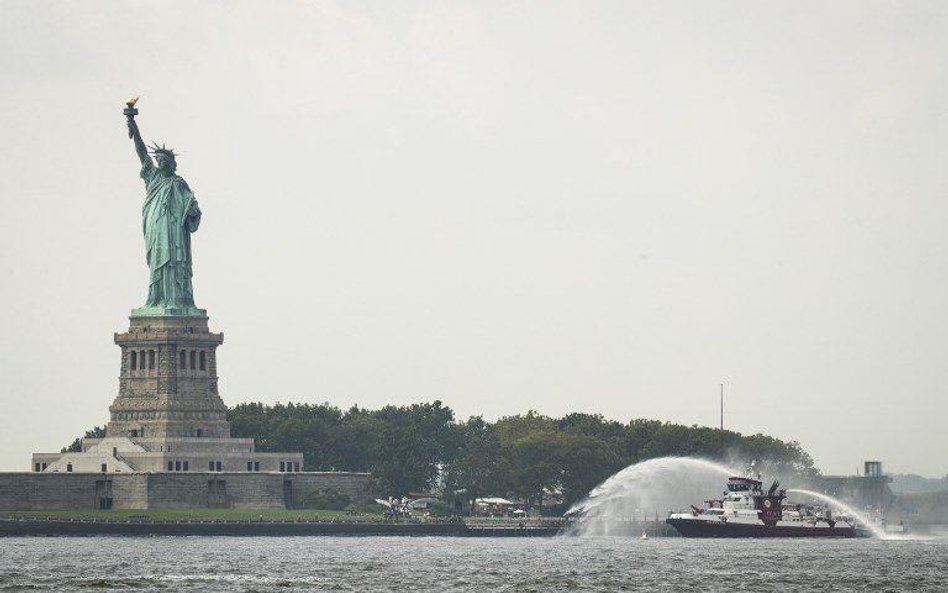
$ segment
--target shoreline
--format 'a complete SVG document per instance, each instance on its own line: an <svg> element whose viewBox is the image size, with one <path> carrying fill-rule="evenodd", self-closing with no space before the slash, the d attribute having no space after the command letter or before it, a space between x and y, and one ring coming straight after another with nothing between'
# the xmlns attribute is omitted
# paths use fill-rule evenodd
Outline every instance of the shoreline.
<svg viewBox="0 0 948 593"><path fill-rule="evenodd" d="M278 521L178 520L138 520L114 521L94 519L21 518L0 518L0 537L75 537L108 535L113 536L343 536L438 536L465 537L550 537L560 534L563 524L538 525L500 524L486 525L480 522L469 524L462 521L440 522L333 521L311 521L289 520Z"/></svg>

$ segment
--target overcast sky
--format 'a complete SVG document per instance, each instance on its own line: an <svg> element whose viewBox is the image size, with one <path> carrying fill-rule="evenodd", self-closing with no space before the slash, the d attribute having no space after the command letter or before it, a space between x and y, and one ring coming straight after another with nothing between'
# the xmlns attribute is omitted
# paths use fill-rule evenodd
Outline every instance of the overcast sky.
<svg viewBox="0 0 948 593"><path fill-rule="evenodd" d="M148 292L139 207L145 194L121 112L127 97L138 94L142 135L179 150L179 172L194 190L205 216L194 238L195 300L226 339L219 352L220 391L226 403L291 401L373 406L441 399L461 416L586 411L625 421L635 416L716 426L719 382L728 380L726 427L800 441L826 473L853 473L864 459L882 459L887 471L948 474L948 266L948 2L548 2L319 2L44 2L4 0L0 4L0 300L4 334L0 344L0 470L28 470L31 451L56 451L92 425L104 425L118 386L119 350L111 340Z"/></svg>

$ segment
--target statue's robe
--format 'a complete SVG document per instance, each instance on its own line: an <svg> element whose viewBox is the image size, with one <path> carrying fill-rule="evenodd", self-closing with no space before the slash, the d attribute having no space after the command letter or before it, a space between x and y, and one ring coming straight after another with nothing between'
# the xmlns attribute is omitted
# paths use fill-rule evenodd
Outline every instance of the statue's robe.
<svg viewBox="0 0 948 593"><path fill-rule="evenodd" d="M196 231L200 222L201 213L196 200L186 182L181 177L164 173L149 158L143 164L141 174L146 186L147 195L142 208L143 228L147 261L150 272L150 285L146 307L193 308L192 269L190 234Z"/></svg>

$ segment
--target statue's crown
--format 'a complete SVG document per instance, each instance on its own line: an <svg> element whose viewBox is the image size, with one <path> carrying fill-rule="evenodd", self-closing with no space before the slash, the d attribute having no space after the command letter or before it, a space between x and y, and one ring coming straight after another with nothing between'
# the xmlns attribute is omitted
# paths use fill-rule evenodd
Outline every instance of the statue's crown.
<svg viewBox="0 0 948 593"><path fill-rule="evenodd" d="M152 146L148 147L149 152L155 155L161 154L169 157L173 159L177 156L172 149L168 148L163 145L159 146L155 143L153 143Z"/></svg>

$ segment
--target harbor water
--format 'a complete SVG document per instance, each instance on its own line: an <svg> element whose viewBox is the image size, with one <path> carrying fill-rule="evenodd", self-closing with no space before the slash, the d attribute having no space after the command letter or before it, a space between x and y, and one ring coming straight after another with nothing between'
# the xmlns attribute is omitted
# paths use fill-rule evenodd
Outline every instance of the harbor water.
<svg viewBox="0 0 948 593"><path fill-rule="evenodd" d="M387 537L82 537L61 538L0 538L0 591L221 591L234 592L307 591L540 592L563 591L775 592L808 591L942 592L948 590L948 539L857 540L710 540L675 538L579 537L523 538Z"/></svg>

